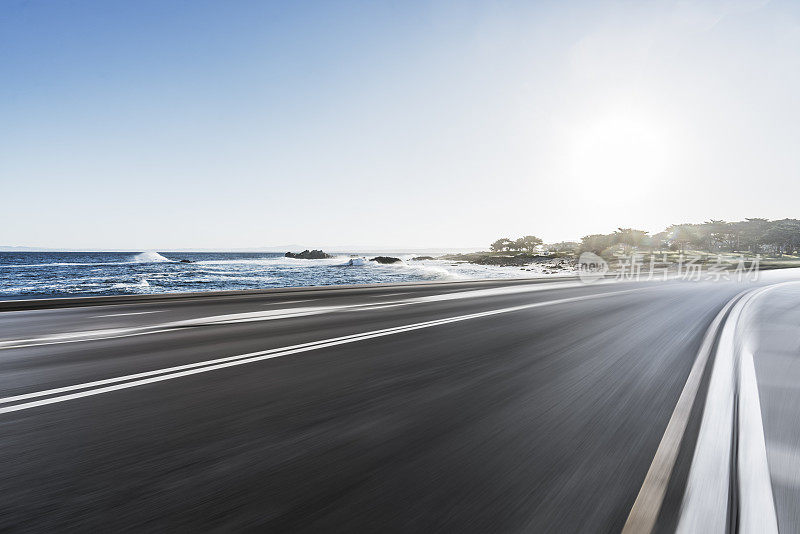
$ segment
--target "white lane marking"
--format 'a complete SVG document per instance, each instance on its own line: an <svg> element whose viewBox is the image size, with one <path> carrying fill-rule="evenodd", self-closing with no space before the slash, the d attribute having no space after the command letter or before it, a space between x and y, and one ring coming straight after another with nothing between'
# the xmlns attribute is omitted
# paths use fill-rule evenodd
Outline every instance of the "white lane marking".
<svg viewBox="0 0 800 534"><path fill-rule="evenodd" d="M741 357L739 379L739 399L738 410L739 420L738 465L739 487L739 518L738 533L778 534L778 527L767 456L757 381L752 354L749 350L744 350Z"/></svg>
<svg viewBox="0 0 800 534"><path fill-rule="evenodd" d="M549 283L530 284L473 290L461 291L453 291L440 294L411 298L408 302L419 303L434 302L491 296L495 296L508 295L517 293L538 291L567 288L582 287L587 286L582 282L547 282ZM614 283L613 279L608 281L600 281L600 284Z"/></svg>
<svg viewBox="0 0 800 534"><path fill-rule="evenodd" d="M740 381L744 332L738 327L750 306L760 295L792 281L749 290L733 307L721 332L711 376L701 424L681 508L677 532L685 534L700 532L725 532L728 520L731 483L731 454L733 446L740 455L743 447L750 448L749 455L758 455L752 450L756 442L764 439L759 407L759 418L748 415L744 418L747 426L741 427L743 421L740 414L738 432L734 433L734 407L750 413L753 407L743 405L745 401L752 405L753 393L757 399L757 385L754 393L745 392L746 398L742 399ZM770 525L773 519L777 525L771 491L769 495L769 506L765 506L762 498L749 495L754 491L762 491L759 487L750 487L755 481L770 477L768 470L758 475L748 474L742 480L737 461L737 479L740 519L745 507L749 508L749 517L757 517L757 524ZM763 470L767 461L762 464L754 464L747 468ZM763 532L758 529L754 531L742 530L740 524L740 532Z"/></svg>
<svg viewBox="0 0 800 534"><path fill-rule="evenodd" d="M196 326L271 320L320 314L342 309L347 307L328 307L319 307L290 308L205 317L134 327L74 332L44 336L36 338L4 341L0 342L0 349L9 349L58 344L112 339L163 332L178 328Z"/></svg>
<svg viewBox="0 0 800 534"><path fill-rule="evenodd" d="M90 331L82 331L53 334L36 338L27 339L9 340L0 342L0 348L11 348L24 347L36 345L44 345L56 343L63 343L86 340L87 335L92 335L99 339L117 336L123 337L132 331L141 329L121 328L113 328L111 329L102 329Z"/></svg>
<svg viewBox="0 0 800 534"><path fill-rule="evenodd" d="M540 302L447 318L317 341L308 343L233 356L107 379L9 397L0 399L1 404L84 389L78 392L0 408L0 414L22 410L118 390L215 370L318 349L457 322L541 307L592 299L638 291L644 288L637 288Z"/></svg>
<svg viewBox="0 0 800 534"><path fill-rule="evenodd" d="M68 343L113 339L154 333L182 327L272 320L322 314L337 311L360 311L382 307L408 305L468 298L473 298L584 286L578 282L553 282L458 292L373 304L368 303L347 305L287 308L281 309L203 317L144 326L114 329L107 329L66 333L43 336L35 338L0 341L0 350Z"/></svg>
<svg viewBox="0 0 800 534"><path fill-rule="evenodd" d="M647 534L653 531L659 513L662 506L667 487L699 388L705 367L711 353L718 330L723 319L733 305L746 291L743 291L728 301L712 321L707 329L688 377L672 414L649 469L622 531L623 534Z"/></svg>
<svg viewBox="0 0 800 534"><path fill-rule="evenodd" d="M101 315L92 316L89 318L97 318L116 317L125 316L140 315L157 313L161 313L165 310L160 310L156 311L144 311L136 312L116 313Z"/></svg>
<svg viewBox="0 0 800 534"><path fill-rule="evenodd" d="M699 432L682 503L677 532L684 534L726 532L729 498L735 389L735 344L736 325L746 304L758 289L748 292L736 303L723 327L717 348Z"/></svg>
<svg viewBox="0 0 800 534"><path fill-rule="evenodd" d="M172 327L199 326L203 325L220 324L271 320L284 318L299 317L322 314L346 309L359 306L360 305L350 305L346 306L326 306L306 307L284 308L272 310L264 310L252 312L245 312L189 319L171 322L161 326Z"/></svg>

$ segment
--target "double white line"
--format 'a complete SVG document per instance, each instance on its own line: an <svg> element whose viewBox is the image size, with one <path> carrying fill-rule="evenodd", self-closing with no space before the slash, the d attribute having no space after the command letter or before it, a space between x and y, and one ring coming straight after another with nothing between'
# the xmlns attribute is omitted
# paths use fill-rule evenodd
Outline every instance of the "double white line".
<svg viewBox="0 0 800 534"><path fill-rule="evenodd" d="M735 530L745 533L777 534L777 522L768 467L756 378L752 356L740 328L749 306L761 295L786 283L741 292L728 302L715 318L708 329L688 378L624 528L622 534L647 534L654 529L707 362L716 344L715 356L700 428L682 504L677 531L688 534L698 532L727 533L732 487L736 492L732 497L737 503L738 518Z"/></svg>
<svg viewBox="0 0 800 534"><path fill-rule="evenodd" d="M463 321L541 307L628 293L642 289L623 290L540 302L487 311L373 331L243 354L106 379L8 397L0 398L0 414L18 411L71 400L178 378L182 377L289 355L391 335Z"/></svg>
<svg viewBox="0 0 800 534"><path fill-rule="evenodd" d="M12 349L122 338L162 333L184 327L205 326L285 319L324 314L334 312L359 311L367 311L385 308L455 300L543 291L573 287L580 287L584 285L578 282L549 282L523 285L453 292L384 302L325 306L314 306L274 309L201 317L135 327L69 332L28 339L0 340L0 349ZM147 311L101 315L92 317L97 318L158 313L157 311ZM314 299L287 301L280 303L285 304L310 301ZM402 293L396 293L387 295L377 295L381 298Z"/></svg>
<svg viewBox="0 0 800 534"><path fill-rule="evenodd" d="M761 411L754 365L748 342L746 328L742 328L749 308L758 297L784 284L778 284L749 291L733 306L720 335L700 429L685 492L677 532L687 534L698 532L725 532L729 521L729 504L735 502L736 518L735 531L743 533L778 534L777 520L767 459Z"/></svg>

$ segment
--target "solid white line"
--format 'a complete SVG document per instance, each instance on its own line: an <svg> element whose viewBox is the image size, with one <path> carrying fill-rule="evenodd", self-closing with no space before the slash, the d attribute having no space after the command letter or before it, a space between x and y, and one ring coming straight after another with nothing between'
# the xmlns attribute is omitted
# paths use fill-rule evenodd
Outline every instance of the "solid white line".
<svg viewBox="0 0 800 534"><path fill-rule="evenodd" d="M361 334L356 334L323 340L254 352L233 356L204 361L117 377L35 392L8 397L0 398L0 405L23 400L94 387L168 373L215 364L282 352L290 350L315 347L320 344L338 341L358 341L363 335L382 333L389 334L401 330L406 327L395 327Z"/></svg>
<svg viewBox="0 0 800 534"><path fill-rule="evenodd" d="M49 335L37 338L0 341L0 350L15 349L62 344L125 338L129 337L154 334L172 330L175 326L158 324L150 327L146 326L136 327L105 329L90 331L70 332L66 333Z"/></svg>
<svg viewBox="0 0 800 534"><path fill-rule="evenodd" d="M687 534L699 532L725 532L728 520L731 483L731 454L733 446L751 462L742 473L741 456L737 464L737 477L734 481L738 488L740 521L750 521L748 525L740 523L739 532L770 532L769 527L773 522L777 523L771 491L765 493L764 484L771 485L764 449L763 463L759 461L764 438L755 376L745 378L747 384L742 384L742 368L747 372L747 358L744 354L746 329L739 328L750 306L758 297L791 281L751 290L744 295L732 309L720 335L702 419L681 508L677 532ZM738 432L734 433L734 407L739 409ZM747 508L747 518L742 516ZM754 526L755 530L744 530Z"/></svg>
<svg viewBox="0 0 800 534"><path fill-rule="evenodd" d="M749 350L744 350L740 363L738 412L739 418L738 466L739 486L739 532L745 534L753 533L764 534L778 534L777 519L767 458L757 381L752 354Z"/></svg>
<svg viewBox="0 0 800 534"><path fill-rule="evenodd" d="M158 311L147 311L135 312L117 313L101 315L92 316L89 318L97 318L116 317L123 316L140 315L147 314L160 313L165 310L160 310Z"/></svg>
<svg viewBox="0 0 800 534"><path fill-rule="evenodd" d="M172 329L190 326L205 326L213 324L226 324L283 319L341 311L362 311L384 307L409 305L468 298L475 298L583 286L577 282L549 282L544 283L466 291L420 297L374 304L369 303L331 306L299 307L203 317L144 326L101 330L62 333L35 338L0 341L0 350L92 341L114 339L164 332Z"/></svg>
<svg viewBox="0 0 800 534"><path fill-rule="evenodd" d="M622 531L623 534L648 534L653 531L658 515L662 506L667 487L699 388L704 370L712 350L719 326L727 313L744 291L728 301L716 316L707 329L690 372L640 490Z"/></svg>
<svg viewBox="0 0 800 534"><path fill-rule="evenodd" d="M430 321L318 341L309 343L233 356L107 379L79 384L0 399L0 404L85 389L78 392L0 408L0 414L28 409L36 407L148 384L274 358L329 347L462 321L542 307L623 294L641 290L646 288L637 288L528 304Z"/></svg>
<svg viewBox="0 0 800 534"><path fill-rule="evenodd" d="M73 332L50 335L37 338L0 341L0 349L12 349L59 344L114 339L158 333L185 327L240 323L245 322L264 321L321 314L346 308L348 306L334 307L301 307L280 309L205 317L134 327Z"/></svg>
<svg viewBox="0 0 800 534"><path fill-rule="evenodd" d="M677 532L684 534L694 534L699 532L724 533L727 525L731 468L731 455L735 391L736 326L743 310L754 294L761 289L748 291L734 306L722 330L717 348L699 432L682 503Z"/></svg>

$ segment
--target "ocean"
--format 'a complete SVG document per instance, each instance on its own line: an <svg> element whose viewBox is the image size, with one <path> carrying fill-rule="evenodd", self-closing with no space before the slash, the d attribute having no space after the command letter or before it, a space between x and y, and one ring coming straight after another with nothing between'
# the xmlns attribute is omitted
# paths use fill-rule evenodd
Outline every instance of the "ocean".
<svg viewBox="0 0 800 534"><path fill-rule="evenodd" d="M384 265L369 261L359 266L347 266L350 255L344 254L323 260L286 259L282 253L151 252L0 252L0 298L4 299L187 292L202 291L259 289L278 287L331 285L521 277L534 274L515 267L484 266L443 260L412 260L415 255L384 253L380 255L399 257L404 261L396 264ZM368 259L376 254L364 254Z"/></svg>

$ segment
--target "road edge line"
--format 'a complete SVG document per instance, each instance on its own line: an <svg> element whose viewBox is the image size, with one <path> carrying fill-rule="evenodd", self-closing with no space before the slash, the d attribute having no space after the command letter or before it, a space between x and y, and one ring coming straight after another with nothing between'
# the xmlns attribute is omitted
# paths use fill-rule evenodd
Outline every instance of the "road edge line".
<svg viewBox="0 0 800 534"><path fill-rule="evenodd" d="M778 534L777 517L768 463L757 380L752 353L746 350L742 355L739 378L739 407L738 411L739 421L738 448L739 532L746 533Z"/></svg>
<svg viewBox="0 0 800 534"><path fill-rule="evenodd" d="M648 534L652 532L661 509L673 468L676 461L691 412L695 402L703 374L715 343L720 326L732 307L748 291L743 291L729 300L717 314L707 329L691 370L658 447L633 506L622 530L622 534Z"/></svg>
<svg viewBox="0 0 800 534"><path fill-rule="evenodd" d="M718 344L702 421L678 520L677 532L721 532L725 531L777 533L777 520L766 453L758 390L752 356L742 335L742 323L747 317L751 306L764 294L776 288L798 282L783 282L749 290L737 303L726 320Z"/></svg>

